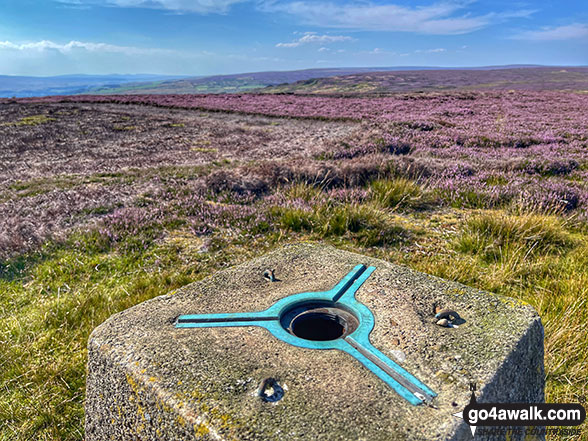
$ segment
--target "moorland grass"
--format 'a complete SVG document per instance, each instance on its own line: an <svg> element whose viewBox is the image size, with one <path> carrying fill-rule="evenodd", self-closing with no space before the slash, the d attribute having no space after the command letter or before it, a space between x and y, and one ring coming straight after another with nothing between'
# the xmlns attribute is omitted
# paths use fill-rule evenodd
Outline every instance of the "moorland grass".
<svg viewBox="0 0 588 441"><path fill-rule="evenodd" d="M371 183L372 198L383 207L387 208L396 209L417 208L423 205L426 201L426 194L420 186L413 181L400 177L392 179L380 179Z"/></svg>
<svg viewBox="0 0 588 441"><path fill-rule="evenodd" d="M453 253L442 252L424 257L410 256L405 263L416 269L524 301L532 305L540 313L545 331L546 402L577 402L585 399L588 394L588 309L588 235L585 227L552 215L536 214L510 215L502 211L482 211L477 215L465 222L452 241ZM588 434L583 434L579 439L588 439ZM443 251L448 251L444 244Z"/></svg>
<svg viewBox="0 0 588 441"><path fill-rule="evenodd" d="M56 120L55 118L51 118L44 114L37 115L26 116L14 122L4 123L4 125L25 126L34 126L51 122Z"/></svg>
<svg viewBox="0 0 588 441"><path fill-rule="evenodd" d="M588 231L585 226L559 214L507 210L469 210L428 206L424 212L421 203L429 191L409 180L380 180L368 185L365 199L350 203L335 200L324 188L299 183L275 190L282 203L250 202L256 209L267 214L263 229L225 212L226 223L204 234L192 231L187 220L176 217L155 222L138 217L107 228L98 227L74 233L64 241L46 244L41 250L0 263L0 364L0 439L39 440L83 440L86 343L92 329L113 314L154 296L165 294L224 267L239 263L288 242L323 239L341 247L395 262L428 273L527 301L539 311L545 327L547 402L573 402L588 394ZM142 204L157 204L145 198Z"/></svg>

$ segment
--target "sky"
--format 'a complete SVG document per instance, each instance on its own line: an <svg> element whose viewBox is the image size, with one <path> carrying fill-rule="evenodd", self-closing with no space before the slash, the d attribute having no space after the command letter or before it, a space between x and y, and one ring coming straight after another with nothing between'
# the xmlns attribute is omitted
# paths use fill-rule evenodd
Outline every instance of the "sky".
<svg viewBox="0 0 588 441"><path fill-rule="evenodd" d="M368 0L331 1L326 0L0 0L0 75L126 74L206 75L275 70L339 67L443 66L448 67L517 64L566 65L588 65L588 6L585 0L572 1L442 0L438 1Z"/></svg>

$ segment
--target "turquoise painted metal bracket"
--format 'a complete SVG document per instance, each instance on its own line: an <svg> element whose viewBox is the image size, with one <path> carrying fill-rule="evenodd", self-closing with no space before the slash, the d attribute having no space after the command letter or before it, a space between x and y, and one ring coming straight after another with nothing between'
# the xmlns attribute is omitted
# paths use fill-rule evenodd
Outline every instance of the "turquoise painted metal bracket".
<svg viewBox="0 0 588 441"><path fill-rule="evenodd" d="M296 294L281 299L264 311L222 314L192 314L179 316L175 324L177 328L231 327L240 326L258 326L266 329L275 337L294 346L311 349L335 349L343 351L352 356L381 379L411 404L416 405L425 403L430 404L436 393L399 365L387 357L370 343L369 336L375 325L374 316L370 309L355 298L355 294L376 268L358 264L332 290L321 292L308 292ZM301 338L288 331L283 317L297 307L313 303L349 312L357 319L357 327L350 333L334 340L320 341Z"/></svg>

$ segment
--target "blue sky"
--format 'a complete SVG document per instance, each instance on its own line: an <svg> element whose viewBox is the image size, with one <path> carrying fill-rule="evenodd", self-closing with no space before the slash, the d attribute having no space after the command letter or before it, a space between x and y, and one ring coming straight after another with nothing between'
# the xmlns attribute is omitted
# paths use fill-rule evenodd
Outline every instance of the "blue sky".
<svg viewBox="0 0 588 441"><path fill-rule="evenodd" d="M516 64L588 65L588 7L585 1L461 1L307 0L0 0L0 74L33 75L136 73L203 75L257 71L331 67L414 66L470 66Z"/></svg>

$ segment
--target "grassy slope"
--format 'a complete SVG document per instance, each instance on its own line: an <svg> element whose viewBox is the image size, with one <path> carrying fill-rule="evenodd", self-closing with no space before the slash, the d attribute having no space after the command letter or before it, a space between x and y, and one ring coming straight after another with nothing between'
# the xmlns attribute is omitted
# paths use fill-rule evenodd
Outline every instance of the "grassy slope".
<svg viewBox="0 0 588 441"><path fill-rule="evenodd" d="M137 83L110 88L97 88L87 93L96 94L185 94L210 93L235 93L251 91L269 86L293 82L310 78L325 77L374 70L367 68L338 68L333 69L311 69L291 71L260 72L225 75L218 75L201 78L189 78L177 80L161 81L150 83Z"/></svg>
<svg viewBox="0 0 588 441"><path fill-rule="evenodd" d="M512 87L526 89L538 82L547 82L547 89L559 90L568 88L569 82L577 82L585 88L587 79L586 69L578 68L540 68L527 66L515 68L506 66L502 69L491 68L448 69L432 70L428 68L419 70L412 68L334 68L260 72L210 76L202 78L195 78L126 84L113 87L100 87L89 90L86 94L110 95L115 94L188 94L211 93L240 93L267 88L264 92L275 93L384 93L401 91L460 89L470 86L481 88L507 89ZM556 77L549 74L556 71Z"/></svg>
<svg viewBox="0 0 588 441"><path fill-rule="evenodd" d="M187 230L180 220L167 220L155 225L143 225L113 242L97 231L73 235L65 243L48 245L40 252L11 261L3 270L0 290L4 293L0 309L4 325L1 333L2 384L0 418L3 422L2 437L23 439L83 439L83 416L84 374L86 357L85 344L92 329L112 314L149 298L163 294L217 270L291 241L325 239L339 246L404 264L416 269L530 302L541 314L546 330L548 401L576 401L580 394L587 394L586 347L588 264L588 233L586 229L555 215L535 214L511 214L505 210L491 211L429 208L422 212L423 203L431 204L435 197L404 178L378 181L369 187L370 197L361 203L350 205L325 201L322 190L302 184L277 191L287 200L307 199L314 208L309 212L277 205L268 209L269 222L265 232L252 237L247 228L237 227L243 220L234 220L237 235L226 237L221 230L213 233L204 253L201 239Z"/></svg>
<svg viewBox="0 0 588 441"><path fill-rule="evenodd" d="M211 93L239 93L267 87L267 83L263 83L253 79L219 79L206 81L201 80L195 81L183 80L160 82L148 83L106 88L99 88L91 90L86 94L112 95L110 94L188 94Z"/></svg>
<svg viewBox="0 0 588 441"><path fill-rule="evenodd" d="M3 325L0 329L0 439L83 440L83 407L86 342L91 330L113 313L196 280L226 266L235 264L289 242L304 240L325 240L344 248L387 259L429 273L527 301L541 313L546 332L547 400L557 402L575 401L588 394L587 340L588 314L588 231L586 225L565 214L525 211L515 203L493 208L443 205L437 192L384 169L379 179L359 181L353 190L361 195L336 197L323 183L296 182L269 190L273 200L242 199L223 189L210 193L204 202L223 223L211 223L206 231L190 222L194 210L185 192L197 177L190 168L153 167L147 171L165 181L165 193L134 200L136 208L155 213L164 203L170 209L153 218L111 216L95 227L74 232L61 241L47 242L41 249L0 262L0 312ZM21 198L57 189L66 183L69 188L86 185L77 175L62 174L18 183L19 192L10 197ZM130 185L146 174L128 168L116 176ZM104 181L104 175L89 176L86 181ZM28 119L26 124L47 124L51 122Z"/></svg>
<svg viewBox="0 0 588 441"><path fill-rule="evenodd" d="M284 85L271 86L256 92L271 93L314 94L320 95L339 94L355 95L360 94L383 94L399 92L424 91L470 90L557 90L588 91L588 68L571 68L542 67L538 68L520 68L485 70L436 70L364 73L326 78L317 78Z"/></svg>

